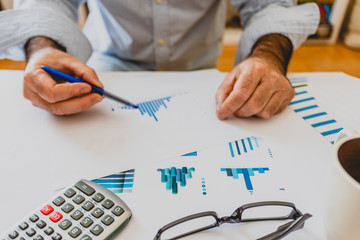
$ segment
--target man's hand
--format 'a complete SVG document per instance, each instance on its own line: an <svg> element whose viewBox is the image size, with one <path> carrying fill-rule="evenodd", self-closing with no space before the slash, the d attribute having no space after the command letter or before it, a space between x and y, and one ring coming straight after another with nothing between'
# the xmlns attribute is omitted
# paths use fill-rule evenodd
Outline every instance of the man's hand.
<svg viewBox="0 0 360 240"><path fill-rule="evenodd" d="M233 114L239 117L244 117L257 116L266 119L280 112L286 108L294 96L294 90L285 75L287 66L292 53L292 46L290 41L281 35L275 34L271 34L263 37L256 43L250 56L245 60L233 68L233 70L228 74L216 93L217 112L218 118L222 120L226 119Z"/></svg>
<svg viewBox="0 0 360 240"><path fill-rule="evenodd" d="M51 76L40 68L45 65L78 77L85 81L97 86L103 88L102 84L99 80L94 70L90 68L86 65L68 54L59 49L57 45L52 40L42 37L38 37L29 41L26 48L27 52L28 62L25 70L24 83L24 97L32 102L34 106L44 109L56 115L67 115L81 112L88 109L95 104L99 102L103 99L99 94L91 93L91 88L88 84L82 83L57 83Z"/></svg>

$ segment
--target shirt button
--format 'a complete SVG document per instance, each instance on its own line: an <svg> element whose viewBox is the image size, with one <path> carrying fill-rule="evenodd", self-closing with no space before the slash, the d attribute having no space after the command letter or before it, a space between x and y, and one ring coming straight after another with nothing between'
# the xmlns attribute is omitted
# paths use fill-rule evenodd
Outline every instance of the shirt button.
<svg viewBox="0 0 360 240"><path fill-rule="evenodd" d="M162 4L163 0L156 0L158 4Z"/></svg>
<svg viewBox="0 0 360 240"><path fill-rule="evenodd" d="M158 43L159 45L163 45L164 43L164 39L160 38L159 40L158 38Z"/></svg>

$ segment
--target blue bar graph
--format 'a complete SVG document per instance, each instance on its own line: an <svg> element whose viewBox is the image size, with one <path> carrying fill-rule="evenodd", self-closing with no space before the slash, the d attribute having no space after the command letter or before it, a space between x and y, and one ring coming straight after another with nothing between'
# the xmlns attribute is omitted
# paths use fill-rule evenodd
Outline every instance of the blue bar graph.
<svg viewBox="0 0 360 240"><path fill-rule="evenodd" d="M316 99L310 95L307 89L309 87L305 78L301 79L294 79L290 78L290 81L293 86L295 90L295 99L290 102L289 106L306 121L323 136L325 137L333 144L339 131L343 129L336 120L331 117L327 112L322 110L316 103Z"/></svg>
<svg viewBox="0 0 360 240"><path fill-rule="evenodd" d="M161 173L161 182L166 184L166 190L171 191L173 195L174 194L178 194L179 188L179 183L181 188L186 186L186 179L191 179L192 177L192 172L195 172L195 168L191 167L190 168L184 167L180 168L172 167L171 168L157 169L157 171Z"/></svg>
<svg viewBox="0 0 360 240"><path fill-rule="evenodd" d="M260 174L265 174L268 170L269 172L269 168L221 168L221 172L222 171L226 172L227 176L231 177L234 179L242 179L238 176L240 175L244 176L242 178L244 181L246 189L251 193L253 193L254 190L251 178L255 176L255 172L257 172Z"/></svg>
<svg viewBox="0 0 360 240"><path fill-rule="evenodd" d="M236 156L240 156L247 153L251 152L260 147L259 144L258 139L255 137L247 137L249 138L245 138L231 142L228 143L230 153L231 157L235 158Z"/></svg>
<svg viewBox="0 0 360 240"><path fill-rule="evenodd" d="M141 102L136 104L139 108L137 109L127 106L120 106L119 109L124 110L126 110L139 111L141 115L146 116L153 118L156 122L158 122L158 118L155 114L162 108L166 109L168 108L167 104L170 103L170 102L173 97L174 96L167 96L169 97L165 97L157 99ZM112 108L112 111L115 111L115 108Z"/></svg>
<svg viewBox="0 0 360 240"><path fill-rule="evenodd" d="M130 170L110 175L97 179L92 180L92 182L99 184L104 187L115 193L131 193L133 189L135 170L133 169L131 170Z"/></svg>

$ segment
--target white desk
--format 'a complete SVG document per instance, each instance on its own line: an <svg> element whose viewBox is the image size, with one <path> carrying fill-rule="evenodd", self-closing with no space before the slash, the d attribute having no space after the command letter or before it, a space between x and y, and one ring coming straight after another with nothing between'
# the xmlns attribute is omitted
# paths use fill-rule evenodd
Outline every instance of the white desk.
<svg viewBox="0 0 360 240"><path fill-rule="evenodd" d="M93 178L135 167L140 169L139 174L146 171L147 166L153 167L169 158L193 151L200 150L252 135L260 136L270 145L276 158L284 164L283 180L289 187L281 199L270 199L293 201L301 211L310 213L315 216L307 221L304 229L288 236L287 239L325 239L321 216L322 196L328 159L331 155L332 146L329 142L289 108L279 115L269 120L253 119L233 119L223 122L218 121L215 115L214 94L224 75L214 70L189 73L111 73L100 75L106 87L126 98L141 101L147 93L154 97L171 93L189 94L192 104L202 108L188 111L198 111L206 121L198 123L195 117L189 124L189 116L183 115L180 120L174 111L169 119L176 123L176 127L142 120L135 120L133 115L119 111L115 113L111 111L112 102L106 100L85 113L70 117L57 117L34 107L22 97L22 71L0 71L1 93L0 160L1 217L0 222L0 232L4 231L54 194L54 189L71 183L73 178ZM255 199L250 195L238 200L238 205L225 197L224 204L216 200L220 197L215 193L211 198L211 188L216 190L216 184L212 185L209 176L209 200L186 200L188 205L181 206L182 202L165 192L182 210L157 200L156 195L146 190L146 181L136 180L133 193L120 195L134 211L134 217L117 239L153 239L156 226L160 227L169 221L188 214L206 210L216 210L222 216L229 214L237 207L248 201L259 199L266 200L274 195L259 194ZM343 126L360 131L360 114L351 109L359 103L356 88L360 86L354 79L342 74L321 74L295 75L308 77L313 87L311 92L317 99ZM254 223L248 227L244 225L240 227L223 227L217 231L197 236L190 239L238 239L239 233L250 239L255 237L244 229L261 229L265 234L279 224L269 225L262 223ZM179 102L173 101L180 108L189 101ZM151 224L144 224L144 219L152 220ZM324 86L325 78L329 78L329 83ZM352 85L339 84L341 80ZM337 106L349 106L341 108ZM319 78L318 82L313 80Z"/></svg>

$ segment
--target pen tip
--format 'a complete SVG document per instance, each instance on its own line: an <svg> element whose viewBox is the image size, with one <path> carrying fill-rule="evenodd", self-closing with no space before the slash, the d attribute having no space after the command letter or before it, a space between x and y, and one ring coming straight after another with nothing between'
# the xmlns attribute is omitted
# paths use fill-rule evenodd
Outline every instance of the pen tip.
<svg viewBox="0 0 360 240"><path fill-rule="evenodd" d="M136 105L132 105L133 108L137 109L140 108Z"/></svg>

